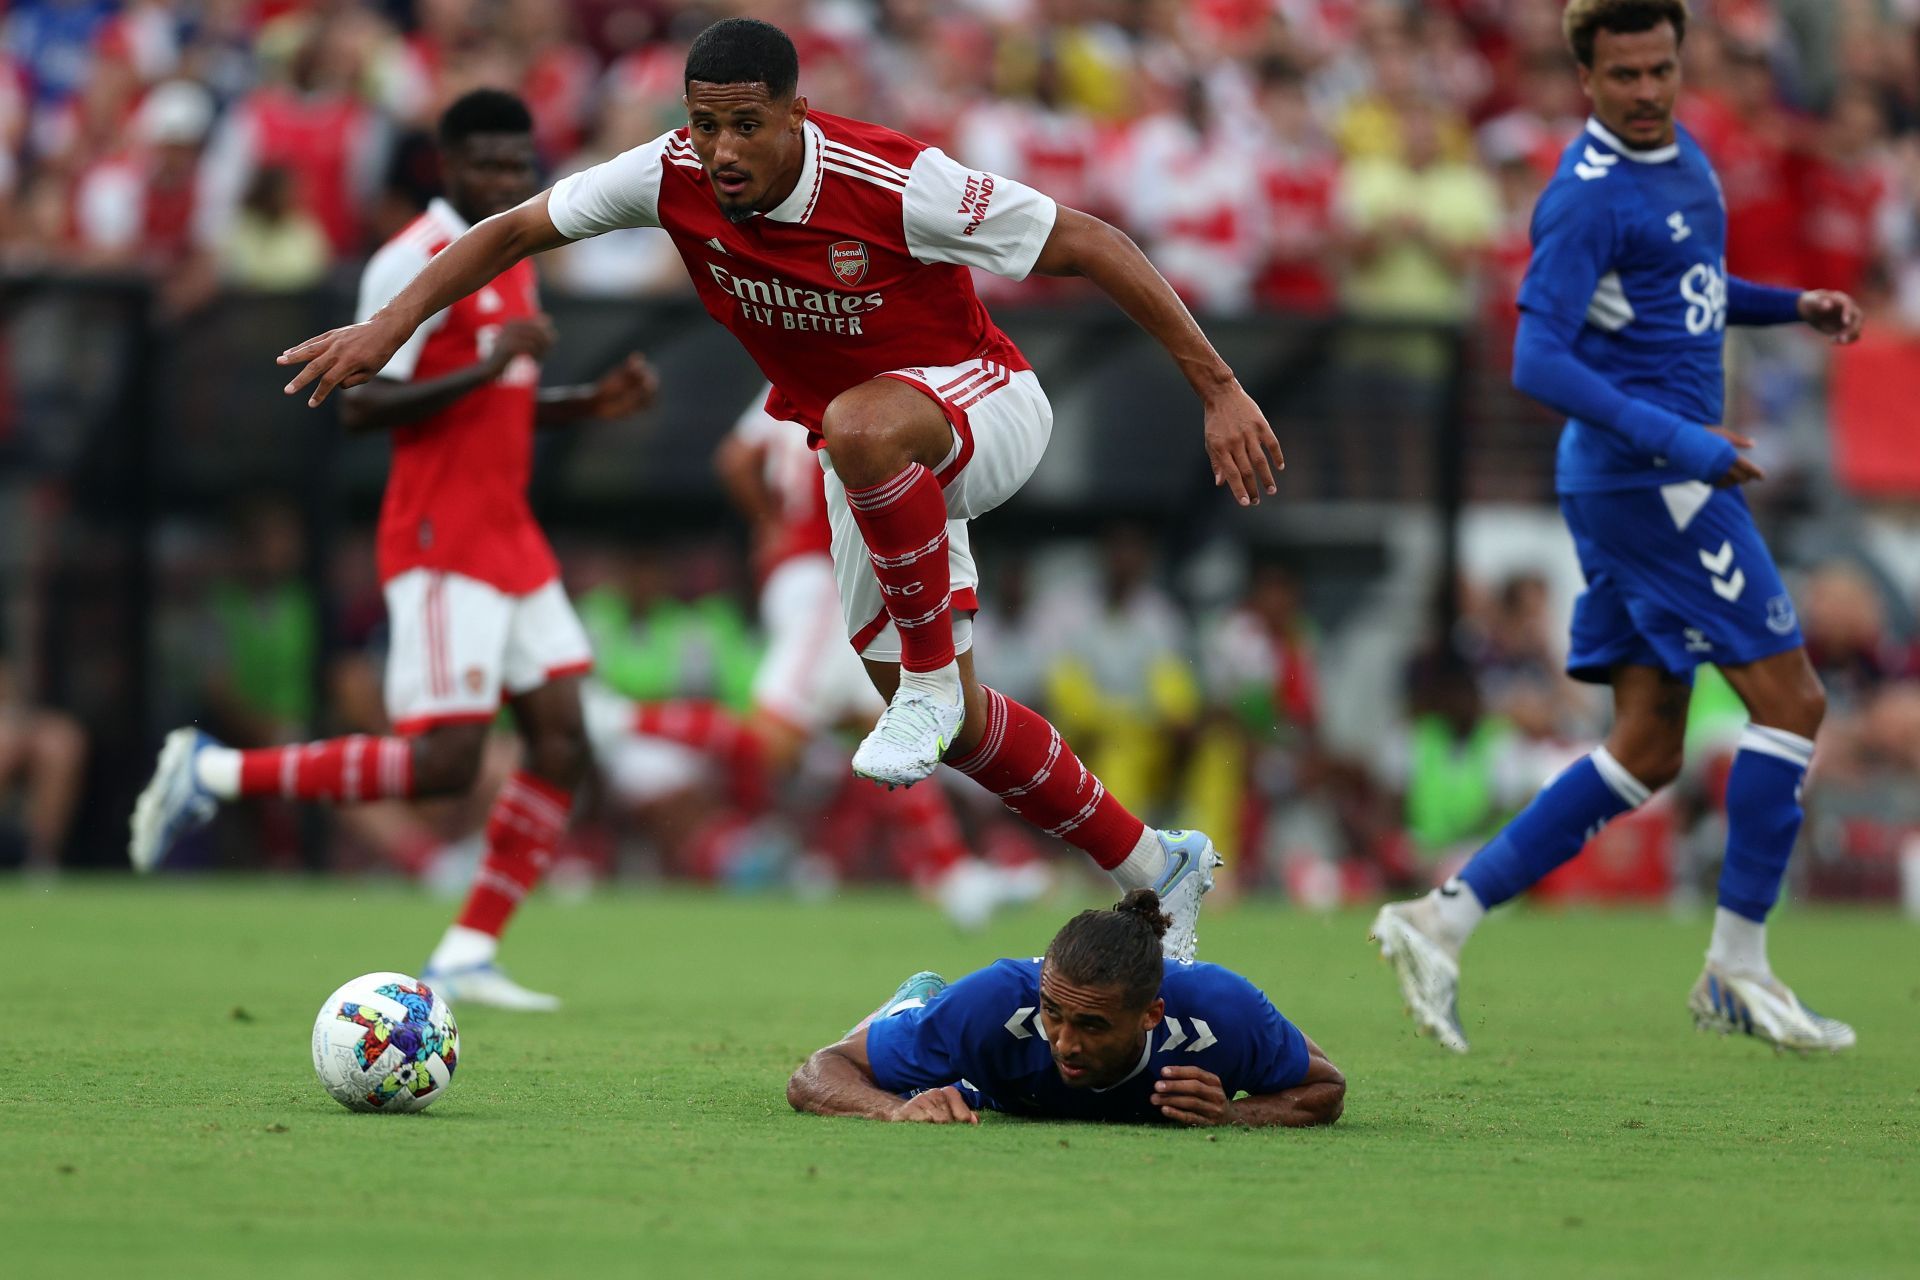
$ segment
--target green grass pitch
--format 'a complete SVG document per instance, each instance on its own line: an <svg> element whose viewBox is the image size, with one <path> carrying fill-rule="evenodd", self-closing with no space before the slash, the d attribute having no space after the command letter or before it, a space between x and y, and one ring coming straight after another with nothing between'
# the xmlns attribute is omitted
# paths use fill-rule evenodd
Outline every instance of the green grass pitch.
<svg viewBox="0 0 1920 1280"><path fill-rule="evenodd" d="M1856 1023L1862 1044L1851 1056L1803 1060L1693 1032L1682 1008L1705 939L1705 921L1650 914L1521 914L1491 923L1469 949L1465 1006L1476 1053L1457 1060L1412 1037L1385 971L1362 941L1364 916L1317 918L1251 905L1202 917L1202 954L1252 975L1349 1076L1347 1117L1330 1131L1200 1132L991 1120L973 1131L794 1116L781 1093L787 1072L921 966L956 975L999 955L1036 953L1067 908L1033 909L966 939L906 897L853 895L822 905L623 890L574 906L535 900L517 923L509 954L519 977L568 997L558 1017L460 1011L463 1057L450 1094L420 1117L355 1116L323 1095L308 1067L308 1030L321 999L345 978L376 969L415 970L446 906L387 887L254 881L12 884L0 888L0 970L7 1064L0 1090L0 1276L770 1276L1920 1275L1920 928L1887 914L1792 912L1775 928L1775 964L1818 1004Z"/></svg>

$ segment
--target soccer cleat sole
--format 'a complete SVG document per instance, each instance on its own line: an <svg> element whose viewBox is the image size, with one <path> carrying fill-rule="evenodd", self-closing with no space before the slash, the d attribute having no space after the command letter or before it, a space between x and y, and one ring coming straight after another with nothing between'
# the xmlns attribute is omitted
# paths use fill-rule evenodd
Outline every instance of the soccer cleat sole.
<svg viewBox="0 0 1920 1280"><path fill-rule="evenodd" d="M165 832L161 809L174 777L179 771L190 769L197 735L195 729L179 728L169 733L158 755L152 778L137 798L129 823L128 859L137 872L146 874L158 866L170 851Z"/></svg>
<svg viewBox="0 0 1920 1280"><path fill-rule="evenodd" d="M1419 996L1420 978L1412 952L1414 948L1400 936L1411 929L1382 908L1367 936L1367 940L1377 946L1380 958L1394 974L1403 1002L1403 1011L1413 1023L1416 1037L1429 1037L1442 1047L1454 1053L1463 1055L1470 1052L1470 1044L1457 1025L1457 1011L1451 1025L1446 1018L1428 1007L1429 1002Z"/></svg>

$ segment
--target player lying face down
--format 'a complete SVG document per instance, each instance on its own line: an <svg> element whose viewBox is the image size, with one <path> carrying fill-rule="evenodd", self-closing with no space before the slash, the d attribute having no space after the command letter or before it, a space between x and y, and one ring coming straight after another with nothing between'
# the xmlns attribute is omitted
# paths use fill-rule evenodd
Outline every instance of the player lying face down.
<svg viewBox="0 0 1920 1280"><path fill-rule="evenodd" d="M1042 960L1001 960L948 986L933 974L918 975L838 1043L819 1049L790 1077L787 1100L797 1110L824 1115L935 1123L977 1123L981 1108L1039 1118L1219 1125L1304 1127L1335 1122L1344 1110L1345 1079L1313 1042L1283 1017L1250 981L1219 966L1165 960L1159 942L1168 922L1151 890L1135 890L1112 909L1083 912L1060 930Z"/></svg>

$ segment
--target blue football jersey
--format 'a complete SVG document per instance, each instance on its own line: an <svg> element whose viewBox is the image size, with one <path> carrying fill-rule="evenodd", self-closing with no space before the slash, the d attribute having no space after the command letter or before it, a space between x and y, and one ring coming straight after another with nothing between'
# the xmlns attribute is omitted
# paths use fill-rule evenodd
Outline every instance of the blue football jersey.
<svg viewBox="0 0 1920 1280"><path fill-rule="evenodd" d="M1723 337L1728 318L1728 285L1724 257L1726 214L1719 182L1705 153L1683 128L1668 147L1641 152L1627 147L1595 120L1564 151L1557 172L1538 200L1532 219L1533 254L1518 297L1521 309L1568 340L1577 359L1620 391L1700 425L1720 424L1723 409ZM1681 478L1618 432L1570 419L1558 445L1557 486L1561 492L1593 492L1669 484Z"/></svg>
<svg viewBox="0 0 1920 1280"><path fill-rule="evenodd" d="M1165 1020L1149 1034L1137 1067L1122 1082L1103 1090L1070 1087L1060 1078L1039 1019L1040 960L1003 959L948 986L922 1006L870 1023L866 1049L878 1086L900 1093L961 1084L984 1106L1005 1112L1036 1117L1138 1122L1161 1118L1151 1101L1162 1066L1196 1065L1218 1075L1228 1095L1273 1093L1300 1083L1309 1068L1305 1038L1246 978L1214 964L1166 962L1161 995L1165 1002Z"/></svg>

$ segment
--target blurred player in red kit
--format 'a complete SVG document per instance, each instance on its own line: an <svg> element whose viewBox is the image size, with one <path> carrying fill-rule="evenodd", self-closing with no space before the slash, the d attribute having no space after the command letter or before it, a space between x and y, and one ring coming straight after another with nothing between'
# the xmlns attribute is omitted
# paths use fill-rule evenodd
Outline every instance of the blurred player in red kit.
<svg viewBox="0 0 1920 1280"><path fill-rule="evenodd" d="M460 917L434 951L422 975L455 1001L524 1009L557 1008L555 998L521 988L493 964L499 937L523 896L537 883L566 827L574 789L590 767L578 683L593 666L588 641L559 581L558 566L526 500L535 427L627 416L650 402L657 380L639 356L630 356L593 385L542 390L538 362L554 341L553 325L539 308L532 264L522 263L428 316L342 401L341 418L349 431L391 431L394 453L380 519L377 556L392 631L384 694L394 737L355 736L255 750L234 750L189 727L172 732L132 818L131 860L142 871L153 869L183 833L211 818L220 803L260 794L344 804L463 793L475 783L487 734L503 702L511 706L525 749L524 765L502 788L488 821L486 854ZM453 102L438 124L446 193L370 259L362 279L357 314L372 316L473 223L515 207L536 187L531 117L519 98L483 89Z"/></svg>
<svg viewBox="0 0 1920 1280"><path fill-rule="evenodd" d="M1166 348L1203 403L1204 443L1215 475L1244 505L1274 491L1280 448L1262 414L1161 276L1126 235L1011 179L972 169L892 129L813 111L798 90L798 58L786 34L757 19L726 19L706 29L690 47L685 74L688 125L560 182L550 191L473 228L371 319L290 348L281 363L304 366L286 388L314 403L374 376L422 320L536 253L621 227L663 227L672 237L710 314L734 334L775 387L767 412L807 428L824 469L843 622L888 705L852 760L855 773L894 787L923 781L942 760L991 790L1031 824L1085 850L1125 888L1154 888L1174 919L1165 944L1174 958L1192 958L1198 909L1219 857L1200 832L1156 832L1122 807L1041 716L977 683L970 648L977 576L965 523L1006 501L1034 471L1051 431L1052 411L1024 356L979 304L968 267L1019 279L1031 273L1085 276Z"/></svg>

